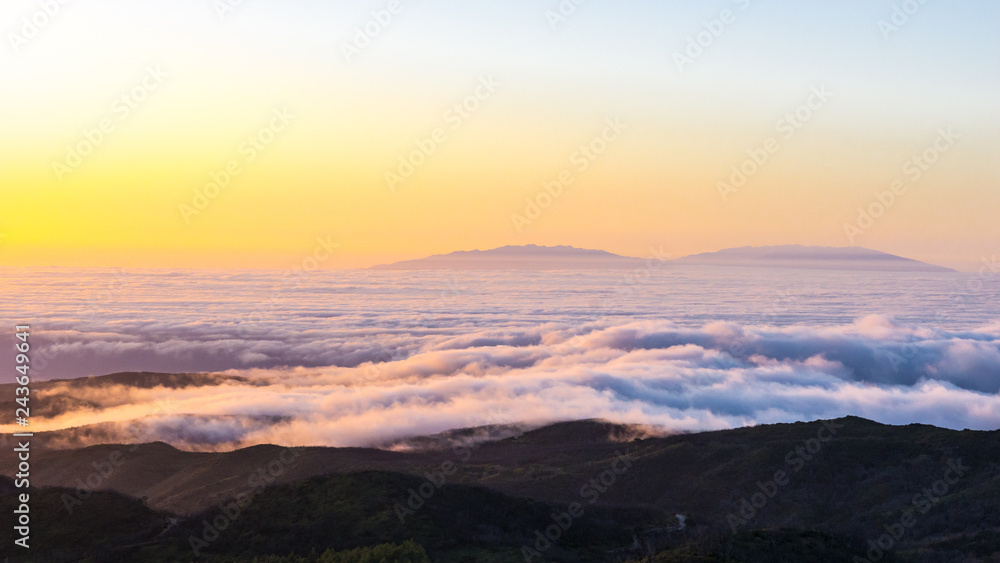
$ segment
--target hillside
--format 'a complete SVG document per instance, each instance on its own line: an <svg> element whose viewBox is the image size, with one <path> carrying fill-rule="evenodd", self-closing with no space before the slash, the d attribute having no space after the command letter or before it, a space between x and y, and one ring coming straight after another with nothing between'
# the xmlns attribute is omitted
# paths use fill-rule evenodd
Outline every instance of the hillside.
<svg viewBox="0 0 1000 563"><path fill-rule="evenodd" d="M280 471L254 484L287 450L272 445L226 453L185 453L162 444L148 444L130 453L101 486L145 500L155 513L133 517L120 538L140 537L170 512L183 517L178 527L142 548L148 561L177 552L184 539L227 500L249 492L252 499L244 514L209 551L219 555L280 554L349 549L415 540L436 561L516 561L519 547L549 515L565 511L574 501L589 508L546 558L557 561L619 561L626 559L657 561L782 561L796 553L801 561L848 561L917 507L916 519L883 561L977 561L1000 551L1000 432L954 431L921 425L895 427L850 417L833 421L760 426L723 431L657 437L640 428L593 421L561 423L475 447L402 453L358 448L294 448L294 462L277 464ZM33 460L32 485L74 487L115 451L129 451L129 446L101 446L76 450L40 452ZM424 507L401 523L393 507L422 486L434 488ZM59 510L42 508L57 495L32 507L41 514L58 514ZM104 500L83 506L107 517ZM684 515L684 530L675 514Z"/></svg>

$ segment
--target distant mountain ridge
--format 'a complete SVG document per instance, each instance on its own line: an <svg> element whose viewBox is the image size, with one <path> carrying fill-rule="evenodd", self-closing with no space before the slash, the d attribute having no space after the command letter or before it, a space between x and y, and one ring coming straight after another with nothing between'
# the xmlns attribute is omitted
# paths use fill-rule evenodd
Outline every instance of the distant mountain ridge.
<svg viewBox="0 0 1000 563"><path fill-rule="evenodd" d="M453 269L517 269L540 270L571 269L624 269L640 267L645 261L644 259L622 256L601 250L582 249L570 246L541 246L531 244L522 246L506 246L488 250L458 251L443 255L436 255L425 258L371 267L375 270L430 270Z"/></svg>
<svg viewBox="0 0 1000 563"><path fill-rule="evenodd" d="M790 245L756 247L750 246L720 250L716 252L696 254L675 260L674 263L681 265L700 265L758 267L789 267L813 269L835 269L858 270L939 272L956 271L951 269L862 247L834 247Z"/></svg>
<svg viewBox="0 0 1000 563"><path fill-rule="evenodd" d="M790 245L733 248L664 261L673 266L718 266L776 268L790 268L873 271L944 272L955 271L947 268L862 247L833 247ZM507 270L628 269L644 267L646 259L623 256L601 250L583 249L570 246L540 246L531 244L522 246L506 246L488 250L459 251L425 258L374 266L372 270Z"/></svg>

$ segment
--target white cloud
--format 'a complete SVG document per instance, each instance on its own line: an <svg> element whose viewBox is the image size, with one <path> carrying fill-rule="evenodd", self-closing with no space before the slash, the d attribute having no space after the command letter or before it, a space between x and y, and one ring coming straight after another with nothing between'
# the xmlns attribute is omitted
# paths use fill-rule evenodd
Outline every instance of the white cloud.
<svg viewBox="0 0 1000 563"><path fill-rule="evenodd" d="M744 425L857 415L889 423L919 422L954 428L994 429L1000 427L1000 333L996 326L952 332L904 325L873 315L843 326L746 326L718 322L695 328L649 320L622 324L560 323L485 328L458 334L442 326L419 331L309 329L304 319L298 328L309 336L297 339L291 329L259 339L210 337L197 326L171 327L120 338L104 329L77 339L60 332L57 339L75 355L109 367L134 362L146 370L177 371L176 365L203 359L227 374L249 378L220 385L171 389L91 389L78 395L98 405L97 410L71 411L50 420L39 420L37 431L104 422L103 433L94 433L84 441L164 440L191 449L223 449L268 442L302 445L363 445L450 429L495 423L499 412L505 420L532 423L599 417L620 422L650 424L674 431L714 429ZM170 414L155 413L154 404L167 400L175 407Z"/></svg>

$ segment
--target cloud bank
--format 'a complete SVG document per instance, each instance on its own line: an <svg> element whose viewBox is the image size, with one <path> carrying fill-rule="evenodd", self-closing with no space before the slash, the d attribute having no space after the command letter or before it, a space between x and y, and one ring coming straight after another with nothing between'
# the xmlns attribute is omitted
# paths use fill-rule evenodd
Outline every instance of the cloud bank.
<svg viewBox="0 0 1000 563"><path fill-rule="evenodd" d="M359 446L451 429L496 424L539 424L562 420L594 418L656 426L667 431L691 431L856 415L890 424L925 423L951 428L1000 429L1000 323L954 331L907 324L874 314L848 324L825 326L772 326L716 322L686 327L663 320L520 323L455 331L442 328L319 329L324 337L248 339L222 337L208 324L203 341L189 336L200 331L197 322L186 328L186 339L123 338L120 334L55 332L46 336L65 353L109 365L142 359L153 365L184 365L184 359L209 358L223 375L240 377L184 386L133 386L124 381L82 388L56 383L35 398L39 401L66 395L78 398L57 415L33 421L35 432L89 426L66 435L65 444L162 440L186 449L229 449L255 444Z"/></svg>

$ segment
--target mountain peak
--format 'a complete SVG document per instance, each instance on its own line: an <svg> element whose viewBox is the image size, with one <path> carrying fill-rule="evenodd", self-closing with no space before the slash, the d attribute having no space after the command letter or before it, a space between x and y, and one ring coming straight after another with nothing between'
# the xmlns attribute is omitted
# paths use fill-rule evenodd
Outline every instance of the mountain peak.
<svg viewBox="0 0 1000 563"><path fill-rule="evenodd" d="M776 246L747 246L688 256L677 260L678 265L735 266L847 270L932 272L946 272L955 270L862 247L835 247L792 245L778 245Z"/></svg>
<svg viewBox="0 0 1000 563"><path fill-rule="evenodd" d="M946 272L954 270L862 247L833 247L794 245L773 246L747 246L693 255L669 261L670 266L721 266L767 268L786 268L876 271ZM623 256L602 250L586 249L563 245L549 246L527 244L504 246L487 250L469 250L376 266L370 268L376 270L554 270L631 269L644 267L646 259Z"/></svg>
<svg viewBox="0 0 1000 563"><path fill-rule="evenodd" d="M614 269L639 267L644 263L643 259L622 256L602 250L584 249L566 245L552 246L542 246L534 244L510 245L487 250L477 250L457 251L447 254L377 266L370 268L376 270L410 270L481 269L485 270L508 269L541 270L576 269Z"/></svg>

